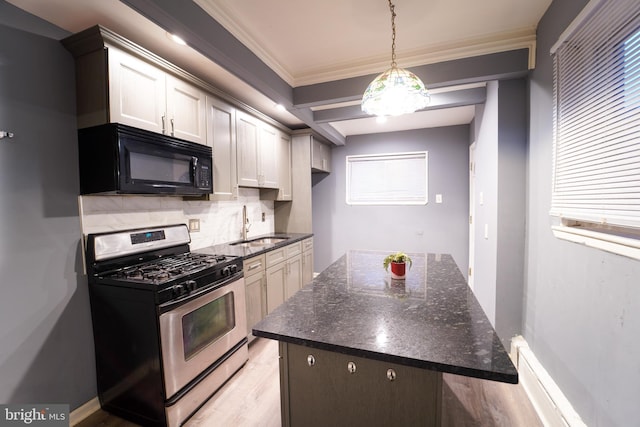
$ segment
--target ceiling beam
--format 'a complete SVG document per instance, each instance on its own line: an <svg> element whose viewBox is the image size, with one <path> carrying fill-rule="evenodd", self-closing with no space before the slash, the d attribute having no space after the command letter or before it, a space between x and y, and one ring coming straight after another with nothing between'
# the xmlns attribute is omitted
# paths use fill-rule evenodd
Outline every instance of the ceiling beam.
<svg viewBox="0 0 640 427"><path fill-rule="evenodd" d="M523 77L529 73L529 53L527 48L448 61L409 68L413 72L422 80L429 89L495 80ZM293 88L293 104L298 108L311 107L357 100L361 98L368 85L377 75L362 76Z"/></svg>
<svg viewBox="0 0 640 427"><path fill-rule="evenodd" d="M430 101L429 106L419 111L424 111L462 106L480 104L485 102L486 98L486 87L479 87L473 88L446 92L442 92L430 94ZM363 112L360 105L351 105L349 106L332 108L314 111L313 116L313 121L317 123L325 123L370 117L369 115Z"/></svg>

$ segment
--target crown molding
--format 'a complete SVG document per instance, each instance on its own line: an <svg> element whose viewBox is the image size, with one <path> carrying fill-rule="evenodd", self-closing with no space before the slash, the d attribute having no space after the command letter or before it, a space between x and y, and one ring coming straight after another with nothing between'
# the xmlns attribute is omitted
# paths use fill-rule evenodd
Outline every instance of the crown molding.
<svg viewBox="0 0 640 427"><path fill-rule="evenodd" d="M239 25L237 24L235 19L228 10L221 5L211 0L192 0L242 43L289 85L293 87L295 82L294 78L284 66L282 66L275 56L265 49L247 32Z"/></svg>

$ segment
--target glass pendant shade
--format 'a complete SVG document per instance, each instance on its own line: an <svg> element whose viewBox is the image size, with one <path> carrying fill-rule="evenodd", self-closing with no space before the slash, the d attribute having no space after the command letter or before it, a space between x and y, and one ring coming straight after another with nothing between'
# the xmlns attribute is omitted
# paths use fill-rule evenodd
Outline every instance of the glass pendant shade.
<svg viewBox="0 0 640 427"><path fill-rule="evenodd" d="M430 101L430 97L422 81L410 71L397 67L395 49L396 32L395 19L395 5L389 0L388 1L391 17L392 40L391 47L391 67L373 80L367 88L363 96L361 104L362 111L370 115L383 116L396 116L414 112L427 106Z"/></svg>
<svg viewBox="0 0 640 427"><path fill-rule="evenodd" d="M395 116L414 112L424 108L429 104L430 97L423 83L413 72L393 66L375 78L368 86L363 96L361 106L363 111L368 114L379 116Z"/></svg>

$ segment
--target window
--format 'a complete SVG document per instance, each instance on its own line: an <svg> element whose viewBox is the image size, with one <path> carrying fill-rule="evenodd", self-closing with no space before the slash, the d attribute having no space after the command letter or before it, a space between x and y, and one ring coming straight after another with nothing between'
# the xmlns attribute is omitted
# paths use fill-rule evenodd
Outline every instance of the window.
<svg viewBox="0 0 640 427"><path fill-rule="evenodd" d="M640 3L636 0L618 0L614 1L592 0L552 49L554 60L554 170L551 214L560 220L553 229L557 236L631 256L640 258ZM607 243L593 242L594 238Z"/></svg>
<svg viewBox="0 0 640 427"><path fill-rule="evenodd" d="M428 199L427 190L427 152L419 152L370 155L355 155L346 157L346 203L352 205L425 205Z"/></svg>

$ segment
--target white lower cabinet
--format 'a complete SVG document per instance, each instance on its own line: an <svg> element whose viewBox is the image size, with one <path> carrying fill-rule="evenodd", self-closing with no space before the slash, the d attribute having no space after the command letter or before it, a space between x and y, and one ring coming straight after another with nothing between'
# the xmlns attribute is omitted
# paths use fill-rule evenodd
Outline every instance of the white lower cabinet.
<svg viewBox="0 0 640 427"><path fill-rule="evenodd" d="M293 295L306 284L305 279L305 266L311 266L312 273L312 238L303 241L299 241L244 260L244 266L247 314L247 330L249 341L255 338L252 334L252 329L255 324ZM311 253L311 261L303 261ZM307 249L303 253L303 246Z"/></svg>
<svg viewBox="0 0 640 427"><path fill-rule="evenodd" d="M302 280L302 247L301 242L296 242L269 252L266 255L267 275L267 313L269 313L301 288Z"/></svg>
<svg viewBox="0 0 640 427"><path fill-rule="evenodd" d="M255 337L252 334L252 328L257 323L265 316L267 311L266 307L265 284L266 286L265 273L265 255L263 254L252 258L245 259L242 264L244 264L246 300L247 322L247 335L250 343Z"/></svg>
<svg viewBox="0 0 640 427"><path fill-rule="evenodd" d="M287 299L294 295L301 287L302 283L302 256L303 255L299 254L295 256L288 259L286 263L287 265L285 285L285 299Z"/></svg>
<svg viewBox="0 0 640 427"><path fill-rule="evenodd" d="M313 237L306 239L302 241L302 275L301 286L303 287L309 283L313 280Z"/></svg>
<svg viewBox="0 0 640 427"><path fill-rule="evenodd" d="M277 307L284 302L285 298L286 266L285 261L276 265L267 268L266 279L266 290L267 310L267 314L273 311Z"/></svg>

